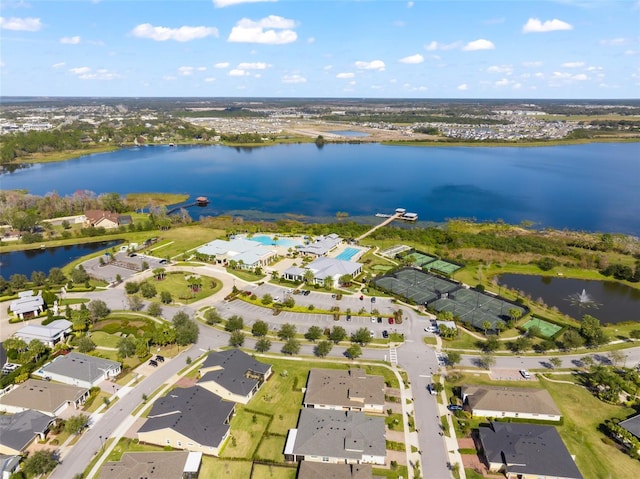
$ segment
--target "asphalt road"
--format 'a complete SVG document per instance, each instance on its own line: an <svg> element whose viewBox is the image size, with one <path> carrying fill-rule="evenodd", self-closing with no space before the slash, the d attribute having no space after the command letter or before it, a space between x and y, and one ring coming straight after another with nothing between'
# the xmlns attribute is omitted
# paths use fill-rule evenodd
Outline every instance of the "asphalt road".
<svg viewBox="0 0 640 479"><path fill-rule="evenodd" d="M224 291L190 306L172 307L163 306L163 316L169 320L177 311L185 311L192 317L196 310L205 305L215 305L224 318L236 314L243 317L247 326L259 319L266 321L274 331L287 322L297 324L299 332L304 332L312 324L329 327L339 324L350 333L361 327L367 327L379 338L383 330L405 334L406 342L396 350L398 365L407 371L414 401L416 426L418 430L421 461L425 477L451 477L447 465L449 458L444 438L438 434L440 430L439 410L435 397L428 394L426 387L439 366L434 348L425 345L422 340L427 320L410 309L402 306L405 319L401 325L388 323L388 317L400 306L385 298L377 298L373 305L367 296L361 301L358 295L344 297L339 302L328 294L312 292L309 296L293 295L296 304L313 305L320 309L328 309L336 304L343 312L349 307L354 313L364 307L367 312L376 307L384 319L383 323L371 322L370 318L353 316L350 322L345 321L344 316L337 323L328 315L283 312L274 317L270 310L239 301L227 302L221 300L231 288L226 277ZM62 456L62 462L51 475L51 479L68 479L83 471L102 446L102 439L123 432L131 422L130 414L140 403L143 394L150 395L184 367L186 356L196 358L205 351L227 345L228 337L226 333L201 325L199 342L175 358L168 361L139 383L127 394L122 397L83 434L68 454ZM494 368L515 369L535 369L546 366L549 356L497 356ZM89 299L102 299L112 309L126 309L128 302L121 286L103 291L85 294ZM287 289L270 284L258 285L246 285L259 297L266 293L285 299ZM364 348L361 360L391 360L391 349L383 348ZM627 364L640 363L640 348L626 349ZM579 365L582 355L561 356L564 367ZM476 366L477 356L463 354L461 366ZM344 359L345 347L335 346L329 357ZM301 354L313 355L313 344L302 343ZM248 336L244 346L252 348L256 341ZM280 351L281 343L273 341L272 352ZM607 362L606 354L595 358ZM243 283L236 279L234 283Z"/></svg>

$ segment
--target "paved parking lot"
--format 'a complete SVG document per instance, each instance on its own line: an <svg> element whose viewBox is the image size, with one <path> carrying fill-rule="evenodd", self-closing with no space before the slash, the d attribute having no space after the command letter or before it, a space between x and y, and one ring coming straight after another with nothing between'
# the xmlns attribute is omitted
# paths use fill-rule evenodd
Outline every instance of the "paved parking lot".
<svg viewBox="0 0 640 479"><path fill-rule="evenodd" d="M143 254L137 254L131 257L124 252L119 252L114 255L114 261L131 264L133 269L113 264L100 265L100 258L105 259L104 255L85 261L82 265L90 276L109 282L115 282L117 274L121 276L122 280L126 280L142 270L142 264L146 261L150 270L160 267L164 267L167 265L162 263L163 258L151 256Z"/></svg>

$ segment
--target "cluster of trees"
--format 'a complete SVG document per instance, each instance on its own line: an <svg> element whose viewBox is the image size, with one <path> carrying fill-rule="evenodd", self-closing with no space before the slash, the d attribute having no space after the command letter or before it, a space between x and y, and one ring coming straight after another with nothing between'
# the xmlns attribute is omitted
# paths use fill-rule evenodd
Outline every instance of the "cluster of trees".
<svg viewBox="0 0 640 479"><path fill-rule="evenodd" d="M74 128L64 128L55 130L20 132L4 135L2 143L0 147L0 162L4 164L9 163L20 157L35 153L45 153L57 151L74 150L88 147L81 141L84 136L82 132Z"/></svg>
<svg viewBox="0 0 640 479"><path fill-rule="evenodd" d="M624 446L625 451L633 458L640 459L640 440L634 435L621 426L619 425L620 419L614 418L616 419L606 420L601 426L602 430L608 435Z"/></svg>
<svg viewBox="0 0 640 479"><path fill-rule="evenodd" d="M585 384L593 393L597 397L603 401L614 404L620 404L622 396L628 395L635 396L640 388L640 373L636 370L632 368L621 367L617 365L590 364L588 372L584 373L583 378ZM594 361L586 361L591 364Z"/></svg>
<svg viewBox="0 0 640 479"><path fill-rule="evenodd" d="M608 265L599 272L605 276L612 276L616 279L620 280L624 280L632 282L640 282L640 260L635 262L634 269L631 266L619 264L614 264Z"/></svg>

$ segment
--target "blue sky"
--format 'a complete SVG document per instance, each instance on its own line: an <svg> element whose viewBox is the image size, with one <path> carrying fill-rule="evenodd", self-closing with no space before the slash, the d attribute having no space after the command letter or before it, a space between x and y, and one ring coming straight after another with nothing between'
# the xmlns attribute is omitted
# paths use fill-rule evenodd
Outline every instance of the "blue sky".
<svg viewBox="0 0 640 479"><path fill-rule="evenodd" d="M0 0L0 91L1 95L116 96L364 97L372 98L638 98L640 90L640 0L546 0L460 1L252 0L130 1L112 0L40 1Z"/></svg>

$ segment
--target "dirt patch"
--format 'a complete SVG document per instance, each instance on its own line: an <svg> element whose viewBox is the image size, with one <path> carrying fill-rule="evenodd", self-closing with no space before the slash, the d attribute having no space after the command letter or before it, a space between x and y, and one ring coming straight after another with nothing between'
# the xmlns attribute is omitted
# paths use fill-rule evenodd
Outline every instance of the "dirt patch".
<svg viewBox="0 0 640 479"><path fill-rule="evenodd" d="M474 439L469 437L470 438L458 438L458 447L462 449L475 449L476 447L476 443L475 445Z"/></svg>
<svg viewBox="0 0 640 479"><path fill-rule="evenodd" d="M198 380L197 378L193 377L181 377L176 383L176 387L186 388L190 387L195 386Z"/></svg>

